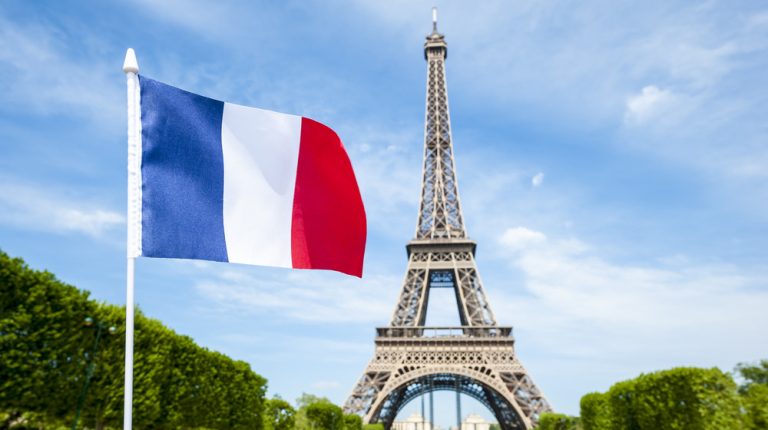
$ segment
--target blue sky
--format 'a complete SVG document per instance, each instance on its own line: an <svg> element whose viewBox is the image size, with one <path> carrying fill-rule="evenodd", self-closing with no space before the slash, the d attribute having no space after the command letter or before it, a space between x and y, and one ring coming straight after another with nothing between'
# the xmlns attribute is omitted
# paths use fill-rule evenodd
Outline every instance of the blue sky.
<svg viewBox="0 0 768 430"><path fill-rule="evenodd" d="M460 191L469 235L478 241L478 265L499 323L515 327L518 355L557 410L577 414L579 396L642 372L682 365L732 367L738 362L768 357L768 121L768 6L758 1L561 2L533 1L436 2L449 46L447 70ZM110 303L124 303L126 119L122 62L126 47L135 47L143 75L213 98L312 117L336 129L350 152L368 212L369 233L364 280L323 272L301 272L223 264L142 259L137 264L137 301L144 312L202 344L247 362L269 379L270 392L294 400L303 390L343 402L372 354L374 327L389 323L406 264L404 245L414 234L420 183L425 80L422 42L430 27L430 1L355 2L187 2L142 0L109 2L3 1L0 11L0 247ZM430 322L451 324L457 320L449 295L430 302ZM452 400L439 395L440 424L452 424ZM464 412L485 412L467 400Z"/></svg>

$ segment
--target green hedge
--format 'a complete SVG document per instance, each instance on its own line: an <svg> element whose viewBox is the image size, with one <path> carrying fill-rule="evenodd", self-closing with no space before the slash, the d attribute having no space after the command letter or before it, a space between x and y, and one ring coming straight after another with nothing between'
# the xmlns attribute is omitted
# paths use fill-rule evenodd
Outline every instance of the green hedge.
<svg viewBox="0 0 768 430"><path fill-rule="evenodd" d="M656 430L660 429L679 430L713 430L740 429L744 428L740 399L737 393L736 385L732 378L718 369L676 368L669 370L645 374L634 379L614 384L606 394L592 393L584 396L581 401L582 423L584 430Z"/></svg>
<svg viewBox="0 0 768 430"><path fill-rule="evenodd" d="M608 395L596 392L587 394L582 397L580 402L581 424L584 430L609 430L611 425L610 420L610 411L608 401Z"/></svg>
<svg viewBox="0 0 768 430"><path fill-rule="evenodd" d="M768 385L753 384L746 388L742 396L742 402L744 413L745 428L751 430L768 429Z"/></svg>
<svg viewBox="0 0 768 430"><path fill-rule="evenodd" d="M579 418L557 413L542 413L539 419L539 423L538 430L580 430L581 428Z"/></svg>
<svg viewBox="0 0 768 430"><path fill-rule="evenodd" d="M124 361L124 308L103 304L89 299L88 293L58 281L51 273L29 269L21 259L15 259L0 251L0 421L0 428L22 423L29 428L71 425L94 344L96 329L84 327L82 323L86 315L119 329L113 336L102 331L93 375L81 418L82 425L92 428L122 428ZM248 364L198 346L188 337L177 334L160 323L137 312L135 321L134 424L136 428L261 429L266 380L251 370Z"/></svg>

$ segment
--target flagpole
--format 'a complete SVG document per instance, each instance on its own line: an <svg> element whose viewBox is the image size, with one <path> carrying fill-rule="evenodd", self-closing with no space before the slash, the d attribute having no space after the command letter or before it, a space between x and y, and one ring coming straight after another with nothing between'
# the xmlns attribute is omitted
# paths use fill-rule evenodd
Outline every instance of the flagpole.
<svg viewBox="0 0 768 430"><path fill-rule="evenodd" d="M138 228L140 206L139 185L140 175L140 117L138 73L139 69L134 50L129 48L126 53L123 68L127 81L128 158L127 229L127 270L126 285L125 358L124 411L124 430L130 430L132 426L133 375L134 329L134 286L135 258L139 255Z"/></svg>

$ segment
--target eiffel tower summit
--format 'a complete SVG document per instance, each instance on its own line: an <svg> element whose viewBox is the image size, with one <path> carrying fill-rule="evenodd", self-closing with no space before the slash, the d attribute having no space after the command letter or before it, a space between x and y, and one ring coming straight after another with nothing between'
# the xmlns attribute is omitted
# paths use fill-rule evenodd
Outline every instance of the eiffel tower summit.
<svg viewBox="0 0 768 430"><path fill-rule="evenodd" d="M444 35L438 32L436 10L433 8L433 28L424 45L427 74L423 179L415 238L406 245L408 264L400 295L389 326L376 329L375 353L345 404L345 412L361 414L366 423L382 422L388 430L400 410L412 400L438 390L457 391L457 409L461 409L458 393L473 397L488 408L495 416L503 430L535 428L542 412L550 411L549 405L516 355L512 327L499 325L487 299L475 261L476 242L469 238L465 228L459 196L449 115L445 66L447 47ZM434 288L452 288L456 298L461 326L455 327L425 327L430 290Z"/></svg>

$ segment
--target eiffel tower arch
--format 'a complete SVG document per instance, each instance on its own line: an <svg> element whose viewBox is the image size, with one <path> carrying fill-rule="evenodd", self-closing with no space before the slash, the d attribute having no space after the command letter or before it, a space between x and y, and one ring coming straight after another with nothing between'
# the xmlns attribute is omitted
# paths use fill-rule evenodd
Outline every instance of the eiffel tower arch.
<svg viewBox="0 0 768 430"><path fill-rule="evenodd" d="M445 66L447 47L444 36L437 31L437 15L433 13L433 31L425 38L424 51L427 68L425 135L422 192L415 236L407 245L408 264L400 295L389 326L376 329L374 355L345 404L345 412L361 414L366 423L382 422L388 430L398 413L408 402L424 394L439 390L451 390L471 396L487 407L495 416L503 430L531 429L537 425L539 414L552 409L517 357L511 327L499 326L488 302L475 261L476 243L466 234L459 196L450 123ZM460 327L425 327L430 291L433 287L453 289L458 307Z"/></svg>

